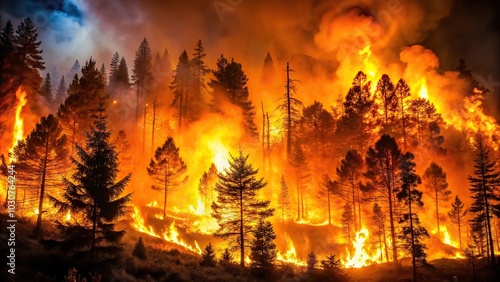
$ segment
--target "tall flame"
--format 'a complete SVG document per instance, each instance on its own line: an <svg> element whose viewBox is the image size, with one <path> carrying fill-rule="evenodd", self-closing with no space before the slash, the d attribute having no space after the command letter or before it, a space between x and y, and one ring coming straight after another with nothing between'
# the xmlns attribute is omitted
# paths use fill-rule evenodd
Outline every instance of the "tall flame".
<svg viewBox="0 0 500 282"><path fill-rule="evenodd" d="M346 268L358 268L369 265L379 260L380 256L380 249L377 249L373 254L369 254L365 249L365 243L369 235L369 231L364 227L356 233L356 237L354 241L353 240L354 253L352 256L348 250L346 250L347 256L344 264Z"/></svg>
<svg viewBox="0 0 500 282"><path fill-rule="evenodd" d="M26 105L27 101L26 97L27 93L23 89L21 85L16 92L16 100L17 100L15 112L15 120L12 137L12 145L10 151L13 152L14 148L19 141L23 139L24 131L24 120L21 115L22 109ZM15 157L11 156L8 161L12 162L15 161Z"/></svg>
<svg viewBox="0 0 500 282"><path fill-rule="evenodd" d="M287 244L288 249L285 253L277 252L277 260L283 262L287 263L291 263L295 265L304 266L308 265L305 261L298 259L295 247L293 242L285 231L284 236L285 240Z"/></svg>

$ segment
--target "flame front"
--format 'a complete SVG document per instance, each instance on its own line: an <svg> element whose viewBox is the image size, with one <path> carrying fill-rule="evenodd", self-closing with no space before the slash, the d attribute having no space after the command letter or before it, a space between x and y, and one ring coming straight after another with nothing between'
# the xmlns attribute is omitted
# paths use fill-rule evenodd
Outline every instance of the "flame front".
<svg viewBox="0 0 500 282"><path fill-rule="evenodd" d="M27 97L26 99L27 94L21 86L16 90L16 98L17 100L15 112L15 120L12 137L12 144L10 152L13 152L14 148L19 141L23 139L24 131L24 120L21 115L22 109L27 103ZM11 163L15 161L15 157L10 157L9 159Z"/></svg>
<svg viewBox="0 0 500 282"><path fill-rule="evenodd" d="M300 266L305 266L308 264L304 261L299 259L297 256L296 250L293 242L285 231L284 235L283 235L287 245L287 250L283 253L282 253L278 251L277 254L277 261L283 262L285 263L289 263Z"/></svg>
<svg viewBox="0 0 500 282"><path fill-rule="evenodd" d="M380 259L380 254L381 250L377 249L372 255L368 253L365 248L365 243L369 236L369 231L364 227L356 233L356 239L352 242L354 250L354 253L351 257L350 251L346 248L346 258L344 264L345 268L358 268L369 265L375 262Z"/></svg>

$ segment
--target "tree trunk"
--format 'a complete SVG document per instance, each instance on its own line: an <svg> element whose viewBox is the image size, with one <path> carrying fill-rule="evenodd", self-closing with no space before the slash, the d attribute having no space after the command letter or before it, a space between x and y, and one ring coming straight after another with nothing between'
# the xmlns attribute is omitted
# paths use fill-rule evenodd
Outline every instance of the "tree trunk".
<svg viewBox="0 0 500 282"><path fill-rule="evenodd" d="M262 122L262 150L263 154L262 158L263 168L263 172L265 175L266 169L266 155L265 142L266 124L265 114L264 109L263 102L261 102L262 114L263 121Z"/></svg>
<svg viewBox="0 0 500 282"><path fill-rule="evenodd" d="M480 150L481 167L482 187L485 206L486 220L486 224L488 240L487 246L489 245L490 247L488 251L489 251L490 261L491 259L491 265L493 269L496 269L496 262L493 245L493 241L490 221L490 217L489 204L487 196L487 190L486 192L487 185L485 175L485 169L483 147L481 143Z"/></svg>
<svg viewBox="0 0 500 282"><path fill-rule="evenodd" d="M411 187L412 186L408 187L408 198L409 212L410 226L411 244L412 258L413 278L413 282L416 282L417 280L416 260L415 253L414 233L413 228L413 218L412 213L411 194Z"/></svg>
<svg viewBox="0 0 500 282"><path fill-rule="evenodd" d="M267 150L268 166L270 170L271 168L271 155L270 138L270 125L269 116L268 112L266 112L267 128Z"/></svg>
<svg viewBox="0 0 500 282"><path fill-rule="evenodd" d="M462 251L462 242L461 238L462 240L461 231L461 223L460 212L458 215L458 224L459 240L459 246Z"/></svg>
<svg viewBox="0 0 500 282"><path fill-rule="evenodd" d="M327 194L328 210L328 225L331 225L331 213L330 198L330 194L329 187L327 187Z"/></svg>
<svg viewBox="0 0 500 282"><path fill-rule="evenodd" d="M164 191L164 199L163 216L163 221L166 221L166 208L167 204L168 188L168 173L165 173ZM167 166L167 171L168 169L168 164Z"/></svg>
<svg viewBox="0 0 500 282"><path fill-rule="evenodd" d="M155 130L156 114L156 110L157 104L156 97L154 97L152 108L153 112L152 119L152 125L151 144L151 158L155 157L154 156L155 146Z"/></svg>
<svg viewBox="0 0 500 282"><path fill-rule="evenodd" d="M435 198L436 214L436 221L437 225L438 237L440 238L441 235L440 230L439 212L438 200L438 196L437 185L438 184L434 183Z"/></svg>
<svg viewBox="0 0 500 282"><path fill-rule="evenodd" d="M240 257L240 263L241 267L245 268L245 248L244 235L244 231L243 208L243 198L241 186L240 187L240 201L239 206L240 204L240 240L241 244Z"/></svg>
<svg viewBox="0 0 500 282"><path fill-rule="evenodd" d="M386 235L385 226L383 228L383 234L384 244L385 250L386 262L389 262L389 252L388 248Z"/></svg>
<svg viewBox="0 0 500 282"><path fill-rule="evenodd" d="M289 74L290 70L289 66L289 62L287 62L286 72L287 78L286 85L287 105L287 157L290 157L291 151L291 146L292 141L291 136L292 127L291 122L292 124L291 113L291 107L290 86L290 81Z"/></svg>
<svg viewBox="0 0 500 282"><path fill-rule="evenodd" d="M47 132L46 140L45 145L45 152L43 161L42 176L42 181L40 191L38 213L36 226L34 231L35 233L39 233L41 232L41 228L43 209L43 202L45 190L46 180L46 174L48 157L49 147L49 133Z"/></svg>

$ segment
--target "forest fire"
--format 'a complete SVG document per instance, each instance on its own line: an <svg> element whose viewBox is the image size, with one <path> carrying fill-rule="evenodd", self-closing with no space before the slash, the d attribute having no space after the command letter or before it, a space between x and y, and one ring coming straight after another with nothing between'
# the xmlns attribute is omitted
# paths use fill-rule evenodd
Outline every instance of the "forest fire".
<svg viewBox="0 0 500 282"><path fill-rule="evenodd" d="M16 251L20 262L52 257L66 269L56 270L40 261L41 269L17 268L27 277L47 281L83 277L89 281L102 274L102 281L247 281L270 277L279 281L324 281L367 280L366 272L377 270L370 279L383 281L440 279L487 280L494 275L500 252L500 113L494 54L476 45L450 45L450 36L467 32L446 27L462 18L456 10L472 4L457 4L452 1L335 1L208 1L180 2L120 4L82 0L45 10L52 21L41 29L29 17L17 18L21 13L5 11L0 34L0 141L0 196L5 203L3 216L23 227L19 246L34 246L31 252ZM115 9L121 6L134 27L124 26ZM212 14L196 12L215 8Z"/></svg>
<svg viewBox="0 0 500 282"><path fill-rule="evenodd" d="M13 152L14 147L16 146L18 142L24 138L24 120L21 115L23 107L27 104L27 100L26 98L27 94L21 85L16 91L15 98L16 96L15 113L14 126L12 134L12 146L9 152ZM15 162L15 157L10 157L9 163Z"/></svg>

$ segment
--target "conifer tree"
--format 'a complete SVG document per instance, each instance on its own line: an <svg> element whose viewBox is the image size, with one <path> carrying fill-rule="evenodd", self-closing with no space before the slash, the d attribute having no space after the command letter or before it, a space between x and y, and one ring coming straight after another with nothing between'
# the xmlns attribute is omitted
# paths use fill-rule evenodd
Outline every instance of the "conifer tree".
<svg viewBox="0 0 500 282"><path fill-rule="evenodd" d="M379 81L377 82L376 89L376 94L378 97L379 101L382 105L383 115L383 123L385 127L389 126L391 124L394 117L394 113L397 111L398 105L398 98L394 90L394 85L387 74L383 74ZM387 127L385 130L387 131Z"/></svg>
<svg viewBox="0 0 500 282"><path fill-rule="evenodd" d="M170 87L173 92L174 96L171 106L177 108L178 128L181 129L185 118L186 111L187 107L186 103L187 97L190 91L191 91L190 86L192 82L191 71L190 69L189 58L185 49L181 54L176 68L174 77Z"/></svg>
<svg viewBox="0 0 500 282"><path fill-rule="evenodd" d="M21 85L29 92L30 91L34 93L38 90L43 80L38 72L45 69L45 64L41 55L44 52L40 49L41 41L38 41L38 31L34 24L30 18L26 18L16 27L15 42L15 63L12 75L15 81L16 88Z"/></svg>
<svg viewBox="0 0 500 282"><path fill-rule="evenodd" d="M134 256L141 260L145 260L147 256L146 253L146 249L141 235L137 241L134 247L132 254Z"/></svg>
<svg viewBox="0 0 500 282"><path fill-rule="evenodd" d="M81 66L78 60L75 60L75 61L68 73L67 76L69 79L73 79L75 75L79 73L81 70Z"/></svg>
<svg viewBox="0 0 500 282"><path fill-rule="evenodd" d="M282 222L286 221L285 220L290 218L290 203L291 205L290 197L287 184L286 183L284 176L282 175L280 188L278 196L278 204L279 210L281 217Z"/></svg>
<svg viewBox="0 0 500 282"><path fill-rule="evenodd" d="M49 73L47 73L45 78L43 81L42 86L41 84L40 94L44 99L47 105L52 106L53 98L52 87L52 83L51 78Z"/></svg>
<svg viewBox="0 0 500 282"><path fill-rule="evenodd" d="M225 249L221 256L221 260L226 262L230 262L234 259L230 251L229 252L229 248L225 248Z"/></svg>
<svg viewBox="0 0 500 282"><path fill-rule="evenodd" d="M426 170L423 176L426 184L425 187L433 194L434 198L435 207L436 213L436 221L438 233L440 236L440 221L439 206L440 202L445 201L445 202L449 201L449 197L451 192L448 188L448 182L447 184L446 174L440 166L434 162L431 162L430 166Z"/></svg>
<svg viewBox="0 0 500 282"><path fill-rule="evenodd" d="M202 261L200 261L200 265L202 266L209 267L215 267L217 263L215 251L210 241L206 247L205 247L204 251L201 256L202 256Z"/></svg>
<svg viewBox="0 0 500 282"><path fill-rule="evenodd" d="M470 185L469 189L472 195L473 202L470 208L470 212L475 214L475 217L470 221L477 227L482 227L485 235L486 246L489 251L490 266L494 268L496 267L496 260L494 250L491 220L496 207L499 199L498 194L498 189L500 186L500 172L496 171L496 161L490 161L490 152L483 140L483 135L477 135L475 141L475 147L476 155L474 158L474 176L469 175L468 178Z"/></svg>
<svg viewBox="0 0 500 282"><path fill-rule="evenodd" d="M336 173L340 181L346 189L344 194L346 198L350 199L349 202L353 209L354 226L357 231L361 226L361 196L360 183L364 164L362 156L355 150L349 150L341 161L340 168L336 168Z"/></svg>
<svg viewBox="0 0 500 282"><path fill-rule="evenodd" d="M127 63L124 57L123 56L120 60L118 67L115 73L114 74L113 82L123 89L127 90L130 86L130 81Z"/></svg>
<svg viewBox="0 0 500 282"><path fill-rule="evenodd" d="M345 203L343 207L342 217L341 218L342 228L344 235L349 245L352 241L353 243L354 223L355 220L352 212L352 207L349 203Z"/></svg>
<svg viewBox="0 0 500 282"><path fill-rule="evenodd" d="M63 131L56 117L52 114L46 117L42 117L35 127L27 137L25 141L19 142L17 146L14 150L17 162L19 162L21 167L28 171L30 175L36 175L40 180L38 198L38 215L35 229L35 233L41 233L42 229L42 217L44 209L44 201L49 188L55 185L59 180L58 178L60 174L64 173L61 169L64 165L69 152L66 148L67 138L62 132Z"/></svg>
<svg viewBox="0 0 500 282"><path fill-rule="evenodd" d="M371 218L372 225L374 226L375 231L373 232L374 236L377 236L380 253L380 260L382 261L384 252L385 254L386 262L388 262L389 257L386 237L385 226L386 217L382 209L376 201L373 207L373 214Z"/></svg>
<svg viewBox="0 0 500 282"><path fill-rule="evenodd" d="M295 144L293 152L291 157L289 160L290 165L293 170L293 174L295 177L294 181L296 186L297 212L297 220L299 221L300 219L305 217L304 204L304 199L308 184L310 175L309 172L307 160L305 155L300 144Z"/></svg>
<svg viewBox="0 0 500 282"><path fill-rule="evenodd" d="M108 79L108 77L104 63L101 66L100 71L105 83L105 85L107 85Z"/></svg>
<svg viewBox="0 0 500 282"><path fill-rule="evenodd" d="M66 187L62 200L50 196L49 198L61 214L69 211L79 220L63 224L56 221L57 226L63 234L63 239L55 244L63 251L70 251L76 259L81 258L92 263L95 267L101 266L99 262L111 262L120 257L121 247L118 243L125 233L125 230L115 230L115 221L125 214L127 204L131 198L131 194L121 195L131 178L130 174L116 182L118 170L117 154L114 147L109 142L110 132L107 128L105 105L101 102L93 112L92 117L93 124L86 136L86 148L76 145L78 158L70 158L76 168L71 179L63 179Z"/></svg>
<svg viewBox="0 0 500 282"><path fill-rule="evenodd" d="M398 99L399 109L399 116L401 120L401 130L403 138L403 150L406 150L407 146L407 136L406 129L408 125L408 119L406 115L405 99L411 96L410 88L409 87L405 81L406 80L400 79L397 84L395 88L395 94Z"/></svg>
<svg viewBox="0 0 500 282"><path fill-rule="evenodd" d="M397 265L397 247L396 243L395 212L396 203L395 200L395 195L398 191L397 185L401 154L398 146L394 138L384 133L376 143L374 148L370 147L367 153L366 160L366 168L365 177L373 183L373 188L387 202L389 215L389 224L392 246L392 260L395 265Z"/></svg>
<svg viewBox="0 0 500 282"><path fill-rule="evenodd" d="M321 191L320 189L319 196L322 198L326 198L327 202L328 216L328 223L330 226L332 222L331 217L331 204L332 200L331 198L334 194L338 192L338 182L334 181L332 181L328 175L324 174L320 183Z"/></svg>
<svg viewBox="0 0 500 282"><path fill-rule="evenodd" d="M327 256L326 255L326 260L321 260L321 267L325 270L331 270L342 267L341 266L340 261L340 259L335 259L335 255L331 254Z"/></svg>
<svg viewBox="0 0 500 282"><path fill-rule="evenodd" d="M120 56L118 52L115 52L111 60L110 65L109 71L109 75L110 85L114 77L119 65L120 60Z"/></svg>
<svg viewBox="0 0 500 282"><path fill-rule="evenodd" d="M420 223L418 216L415 211L415 207L422 207L423 203L421 199L423 193L416 188L421 182L421 178L416 174L415 169L414 155L408 151L406 154L402 155L400 165L400 170L401 188L397 194L397 199L405 205L406 209L402 217L399 222L403 224L402 232L400 238L402 241L402 246L412 257L413 277L413 281L417 281L416 261L425 261L426 255L425 251L426 247L422 242L422 240L429 237L427 230Z"/></svg>
<svg viewBox="0 0 500 282"><path fill-rule="evenodd" d="M286 78L284 86L285 90L283 97L279 100L279 104L277 108L280 112L282 116L283 120L283 125L286 137L287 159L292 155L292 148L294 141L296 130L295 126L300 118L300 111L303 105L301 101L296 98L296 88L295 84L297 80L291 78L291 73L295 72L290 67L289 62L287 62L286 73Z"/></svg>
<svg viewBox="0 0 500 282"><path fill-rule="evenodd" d="M187 170L187 166L179 155L179 149L175 144L173 138L169 136L163 145L156 149L154 158L152 158L147 170L148 174L159 186L154 185L150 188L154 190L163 192L164 199L163 200L163 220L166 220L166 211L168 195L176 189L181 184L187 182L187 177L185 174Z"/></svg>
<svg viewBox="0 0 500 282"><path fill-rule="evenodd" d="M219 178L215 189L218 193L217 201L212 204L213 216L218 222L219 228L214 234L215 237L222 238L229 242L231 249L240 251L240 266L245 267L245 251L249 246L250 236L255 229L258 220L272 216L274 209L269 208L270 201L261 201L257 200L257 192L268 184L262 179L256 179L255 175L259 172L248 163L248 155L245 157L240 149L239 156L235 157L231 156L229 163L229 168L218 174Z"/></svg>
<svg viewBox="0 0 500 282"><path fill-rule="evenodd" d="M151 50L148 42L145 37L136 51L135 55L133 72L132 79L133 82L136 86L136 121L140 120L139 119L139 115L140 109L145 107L145 92L149 86L147 83L152 75L152 59Z"/></svg>
<svg viewBox="0 0 500 282"><path fill-rule="evenodd" d="M316 269L318 263L317 256L314 251L312 251L308 254L307 259L307 269L308 271L312 271Z"/></svg>
<svg viewBox="0 0 500 282"><path fill-rule="evenodd" d="M268 51L264 60L263 68L262 70L261 81L262 81L264 85L269 85L273 82L275 78L276 72L273 61L272 56L271 56L269 51Z"/></svg>
<svg viewBox="0 0 500 282"><path fill-rule="evenodd" d="M115 147L117 152L119 155L119 165L120 171L124 172L122 171L130 172L132 169L131 164L132 166L132 158L131 145L127 136L124 130L119 130L115 138L112 143Z"/></svg>
<svg viewBox="0 0 500 282"><path fill-rule="evenodd" d="M67 93L67 87L64 76L62 76L55 94L55 103L58 107L61 103L63 103L66 97Z"/></svg>
<svg viewBox="0 0 500 282"><path fill-rule="evenodd" d="M201 40L198 41L194 50L195 52L191 55L193 56L190 62L192 77L193 88L191 100L191 107L190 111L193 119L197 119L201 113L205 105L205 98L207 87L205 80L205 76L210 72L204 61L206 54Z"/></svg>
<svg viewBox="0 0 500 282"><path fill-rule="evenodd" d="M8 20L0 33L0 79L1 85L6 85L10 77L14 73L15 61L15 38L14 29L12 24L10 20Z"/></svg>
<svg viewBox="0 0 500 282"><path fill-rule="evenodd" d="M255 231L253 235L253 239L250 244L251 253L250 254L250 258L252 262L251 266L255 268L270 269L272 267L277 255L276 246L273 241L277 238L272 225L270 221L265 221L261 219L256 227Z"/></svg>
<svg viewBox="0 0 500 282"><path fill-rule="evenodd" d="M223 112L223 106L228 102L240 108L242 112L243 118L242 124L246 134L250 138L255 139L258 137L257 128L254 121L255 113L255 108L250 99L247 85L248 79L242 68L241 64L236 62L232 58L230 62L222 55L217 61L217 69L212 71L214 78L208 84L213 90L213 96L212 105L216 111Z"/></svg>
<svg viewBox="0 0 500 282"><path fill-rule="evenodd" d="M211 204L211 202L216 199L214 199L214 192L215 184L217 181L217 176L218 172L216 166L212 163L208 171L204 172L199 182L198 186L198 190L202 199L204 205L207 209Z"/></svg>
<svg viewBox="0 0 500 282"><path fill-rule="evenodd" d="M464 218L468 212L469 211L465 208L464 204L457 195L456 195L455 199L451 206L452 206L451 210L448 213L449 218L451 222L457 225L458 230L459 244L461 250L462 248L462 240L461 229L464 222Z"/></svg>

